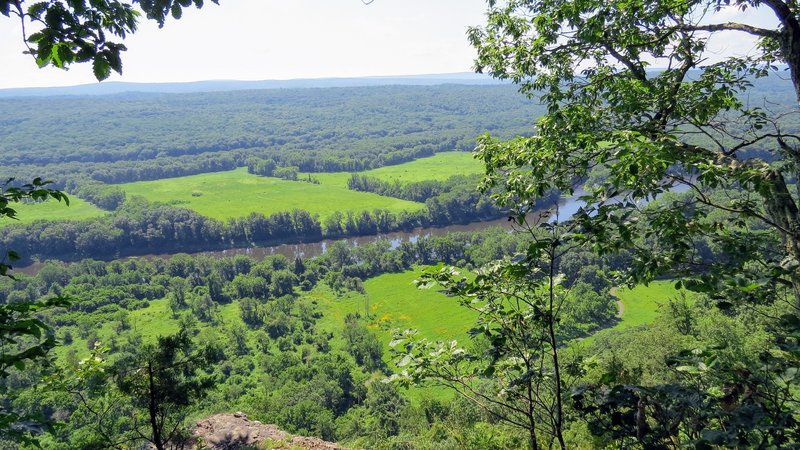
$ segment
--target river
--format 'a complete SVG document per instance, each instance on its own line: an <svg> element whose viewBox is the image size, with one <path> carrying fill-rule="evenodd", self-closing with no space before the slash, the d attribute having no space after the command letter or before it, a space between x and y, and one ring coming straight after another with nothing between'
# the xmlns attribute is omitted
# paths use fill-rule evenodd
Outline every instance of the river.
<svg viewBox="0 0 800 450"><path fill-rule="evenodd" d="M410 231L401 231L375 235L341 239L352 245L366 245L381 240L388 240L392 248L396 248L405 241L415 242L419 239L431 236L441 236L456 232L472 232L498 226L511 230L511 225L507 218L478 222L462 225L453 225L441 227L433 227L417 228ZM214 251L187 252L192 255L204 255L219 258L240 255L244 255L259 259L274 255L282 255L292 260L296 257L311 258L322 255L326 250L328 246L340 240L323 240L312 243L286 244L274 246L236 248ZM569 198L562 198L559 204L558 213L561 218L571 217L584 203L576 199L579 194ZM35 275L44 264L40 262L36 262L28 266L14 269L12 273L17 274ZM174 253L150 254L119 258L123 260L133 258L143 258L147 259L172 257Z"/></svg>
<svg viewBox="0 0 800 450"><path fill-rule="evenodd" d="M326 250L328 246L340 240L356 246L369 244L381 240L388 240L393 248L397 247L404 241L416 242L418 239L430 236L441 236L456 232L467 232L476 231L495 226L503 226L511 228L507 219L498 219L490 221L476 222L464 225L453 225L442 227L416 228L410 231L401 231L375 235L341 239L325 240L312 243L286 244L274 246L236 248L213 251L187 252L192 255L204 255L218 258L239 255L244 255L259 259L273 255L283 255L292 260L296 257L311 258L322 255ZM13 269L13 274L35 275L43 267L43 262L36 262L25 267ZM122 260L137 258L153 259L158 258L169 258L175 253L166 253L164 254L149 254L118 258Z"/></svg>

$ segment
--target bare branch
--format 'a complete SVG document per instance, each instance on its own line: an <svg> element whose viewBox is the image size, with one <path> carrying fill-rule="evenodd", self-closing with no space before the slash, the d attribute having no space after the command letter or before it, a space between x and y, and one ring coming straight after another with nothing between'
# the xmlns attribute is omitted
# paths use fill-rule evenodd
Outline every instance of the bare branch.
<svg viewBox="0 0 800 450"><path fill-rule="evenodd" d="M689 31L705 31L709 32L728 31L737 31L763 37L767 37L775 39L779 39L782 35L782 33L776 30L772 30L734 22L703 25L681 25L680 28Z"/></svg>

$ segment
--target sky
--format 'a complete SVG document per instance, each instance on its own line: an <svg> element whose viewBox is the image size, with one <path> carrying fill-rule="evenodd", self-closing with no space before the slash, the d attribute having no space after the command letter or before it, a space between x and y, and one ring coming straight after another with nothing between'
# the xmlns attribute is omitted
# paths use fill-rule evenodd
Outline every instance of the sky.
<svg viewBox="0 0 800 450"><path fill-rule="evenodd" d="M129 50L123 53L123 76L113 74L110 80L133 82L174 82L208 80L260 80L454 73L471 71L475 52L468 44L466 34L468 27L485 22L486 0L375 0L367 6L360 0L221 0L219 6L208 1L202 10L186 9L182 20L168 22L162 30L149 21L142 21L138 32L124 41ZM39 69L29 55L24 55L19 22L0 16L0 62L0 88L73 85L96 82L88 64L73 65L68 72L52 68ZM753 49L752 40L739 32L715 38L713 54L722 57L734 53L745 53ZM751 24L768 25L772 22L766 11L749 11L744 18ZM741 11L732 8L722 12L724 20L743 19Z"/></svg>
<svg viewBox="0 0 800 450"><path fill-rule="evenodd" d="M468 26L480 24L484 19L484 0L376 0L367 6L360 0L221 0L219 6L207 1L203 10L187 9L180 21L170 20L162 30L152 23L141 23L139 31L125 41L128 51L123 53L123 76L112 75L112 80L136 82L166 82L220 79L253 80L470 72L475 53L468 44L466 34ZM75 65L67 72L57 69L38 69L30 56L21 54L24 49L18 22L0 16L0 58L3 68L0 72L0 88L39 86L60 86L95 82L89 65Z"/></svg>

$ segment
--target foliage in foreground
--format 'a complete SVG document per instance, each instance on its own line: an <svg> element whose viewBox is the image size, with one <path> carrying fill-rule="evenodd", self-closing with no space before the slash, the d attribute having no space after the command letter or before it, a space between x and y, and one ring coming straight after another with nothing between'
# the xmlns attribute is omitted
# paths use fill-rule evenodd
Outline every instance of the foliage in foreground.
<svg viewBox="0 0 800 450"><path fill-rule="evenodd" d="M800 168L800 137L792 128L798 119L796 105L781 107L747 97L755 80L786 69L794 87L794 97L800 100L800 15L793 1L626 1L514 0L507 2L489 2L488 24L470 31L470 39L478 51L477 69L515 82L529 95L537 94L549 112L538 119L535 136L504 140L483 136L477 150L487 166L483 189L502 188L495 198L523 222L534 200L553 189L571 193L595 170L606 175L584 186L586 206L569 220L577 241L601 255L624 251L631 252L630 265L624 274L628 283L647 282L665 274L680 277L679 285L704 294L730 315L743 317L748 309L775 315L761 330L771 336L754 358L730 364L718 362L722 349L701 346L673 356L672 363L686 377L646 387L611 372L573 392L577 412L596 416L587 429L606 442L652 448L731 446L736 447L796 446L798 430L796 418L800 327L800 206L789 184ZM725 31L755 35L757 51L746 57L730 57L708 64L710 35ZM771 28L725 21L719 13L724 7L761 10L774 15L777 25ZM670 198L664 194L676 188L688 189L687 195ZM648 201L661 197L667 200L647 206Z"/></svg>

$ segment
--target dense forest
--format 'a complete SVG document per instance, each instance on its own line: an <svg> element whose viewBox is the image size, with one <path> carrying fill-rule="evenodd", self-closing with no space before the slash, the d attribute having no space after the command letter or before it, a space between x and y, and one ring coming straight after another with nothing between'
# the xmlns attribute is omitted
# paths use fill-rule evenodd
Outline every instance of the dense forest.
<svg viewBox="0 0 800 450"><path fill-rule="evenodd" d="M420 212L354 211L342 204L341 214L323 219L315 217L315 211L288 211L272 214L258 213L225 221L215 220L174 204L147 205L143 199L129 198L120 183L168 178L248 167L251 173L297 181L298 172L355 172L410 161L440 152L472 150L476 134L490 130L509 136L523 132L536 114L536 106L519 98L512 85L476 86L443 85L279 90L189 94L123 94L101 97L23 98L4 100L0 109L15 122L4 129L0 145L6 155L3 170L21 180L38 176L52 181L52 185L113 213L105 217L81 221L42 221L34 224L9 226L0 229L0 242L24 255L26 260L53 258L73 260L88 257L107 259L114 256L169 251L204 250L318 240L498 218L506 214L476 191L477 177L423 182L436 186L429 194L417 195L349 187L426 204ZM46 142L34 138L55 122L61 125L58 137ZM86 129L92 129L91 138L86 140Z"/></svg>
<svg viewBox="0 0 800 450"><path fill-rule="evenodd" d="M441 151L472 151L476 136L489 130L509 137L528 131L533 117L538 115L536 105L526 101L510 86L444 86L389 86L357 88L298 89L186 94L123 94L99 97L23 98L3 100L0 112L5 118L0 136L0 150L4 155L4 175L23 178L30 173L52 180L62 189L70 179L77 184L88 178L107 184L163 178L242 167L247 157L271 158L281 167L295 166L302 172L358 171L407 161ZM58 133L48 133L54 123L59 124Z"/></svg>
<svg viewBox="0 0 800 450"><path fill-rule="evenodd" d="M37 390L24 391L15 402L26 416L44 413L70 419L67 426L48 436L42 443L48 448L76 448L103 442L107 435L121 441L135 433L135 426L124 419L137 415L135 394L116 391L113 377L124 372L132 357L141 358L140 346L158 330L137 328L133 315L167 302L168 328L186 331L196 346L208 346L215 359L200 371L215 381L207 396L179 414L195 416L204 412L243 410L295 432L320 436L329 440L348 440L370 448L387 438L400 442L418 435L434 444L452 442L453 436L426 433L428 421L439 420L448 415L467 414L456 421L465 432L493 421L475 408L456 413L464 404L448 406L440 401L412 405L398 389L375 378L390 371L383 344L368 326L372 319L354 310L332 330L319 325L325 311L313 298L323 292L342 297L364 291L363 280L386 273L404 272L419 264L449 263L477 268L499 256L523 249L525 239L500 228L477 233L464 233L403 243L393 251L386 241L354 249L340 242L319 258L289 260L282 256L256 261L247 257L218 258L177 255L168 259L115 261L109 263L87 260L72 264L48 263L34 276L2 281L0 295L4 302L27 302L56 292L77 299L69 308L48 310L44 316L63 345L58 356L69 374L67 384L47 398L39 398ZM565 339L579 337L616 321L616 308L605 272L624 264L624 260L593 260L586 254L563 267L576 285L575 293L595 291L590 300L576 297L559 331ZM82 385L80 359L102 350L102 358L109 358L109 379L99 380L105 387ZM19 388L29 385L40 373L15 374L8 382ZM112 398L117 408L110 417L97 417L95 411ZM239 311L233 318L224 311Z"/></svg>

